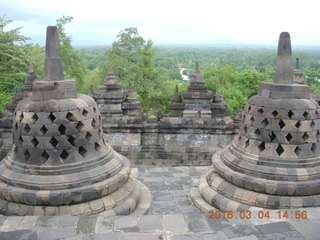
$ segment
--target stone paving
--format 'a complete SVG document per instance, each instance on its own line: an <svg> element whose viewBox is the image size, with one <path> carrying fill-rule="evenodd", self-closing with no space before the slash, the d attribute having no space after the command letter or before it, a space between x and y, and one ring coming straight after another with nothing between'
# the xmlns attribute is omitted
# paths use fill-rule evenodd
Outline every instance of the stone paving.
<svg viewBox="0 0 320 240"><path fill-rule="evenodd" d="M270 211L270 219L260 219L256 218L246 219L208 219L209 215L201 214L190 202L188 196L192 181L204 173L207 167L142 167L132 168L132 175L148 186L153 195L153 207L150 215L105 217L99 216L69 216L37 217L33 216L23 217L10 217L0 216L0 240L33 239L49 240L53 239L86 240L92 239L97 240L101 239L116 240L120 239L127 240L135 239L144 240L153 240L157 239L170 240L187 240L191 239L198 240L221 239L261 240L286 239L320 239L320 208L306 209L299 209L300 211L307 210L308 219L293 219L289 212L289 219L280 219L276 216L275 211Z"/></svg>

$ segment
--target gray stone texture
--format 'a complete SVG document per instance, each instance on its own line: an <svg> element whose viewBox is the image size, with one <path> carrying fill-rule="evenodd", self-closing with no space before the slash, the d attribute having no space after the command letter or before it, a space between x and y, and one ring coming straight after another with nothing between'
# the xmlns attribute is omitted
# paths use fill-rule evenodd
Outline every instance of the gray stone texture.
<svg viewBox="0 0 320 240"><path fill-rule="evenodd" d="M290 217L295 215L290 214L288 219L279 219L277 212L279 210L270 210L270 218L259 219L253 209L251 219L240 219L237 212L233 212L233 219L209 219L209 215L201 213L192 204L188 199L189 190L193 179L203 174L207 167L198 167L141 166L133 169L131 174L140 179L147 180L147 185L153 187L152 192L154 197L154 202L169 201L179 204L177 212L157 213L151 211L150 215L142 215L132 218L132 216L119 216L113 217L101 216L58 216L41 218L32 216L24 216L17 226L16 217L6 216L0 216L0 229L5 225L5 231L0 231L0 239L39 239L40 234L42 239L48 239L54 236L55 230L57 237L70 240L87 239L161 239L199 239L203 240L216 239L231 239L227 237L229 236L235 239L318 239L319 217L319 208L309 208L295 209L290 211L307 211L307 219L295 219ZM164 227L165 215L174 215L183 222L181 216L183 216L185 223L181 225L187 229L182 233L166 231ZM186 185L185 190L169 190L170 184L163 184L175 182L178 185ZM268 233L260 232L260 228L268 228ZM187 207L190 208L187 214L182 211ZM9 218L13 218L13 221L5 221ZM164 199L158 198L162 196L168 196ZM211 207L210 210L217 211L217 209ZM40 219L38 226L34 224ZM117 223L117 229L113 228ZM27 221L31 223L26 225Z"/></svg>
<svg viewBox="0 0 320 240"><path fill-rule="evenodd" d="M151 199L149 190L140 182L136 181L130 177L131 166L128 159L114 151L108 143L103 133L100 112L95 101L91 97L76 93L75 80L71 79L64 80L59 49L59 40L56 27L48 27L47 32L46 61L46 69L45 80L37 81L33 83L32 95L19 102L15 109L13 117L13 142L11 152L0 162L0 197L2 205L0 213L4 215L35 215L39 216L104 214L109 216L120 214L129 214L137 210L141 215L149 211ZM44 223L40 217L37 224L45 224Z"/></svg>
<svg viewBox="0 0 320 240"><path fill-rule="evenodd" d="M207 212L210 205L225 211L231 210L236 211L248 210L254 207L258 209L268 208L270 209L308 207L319 206L319 201L320 167L319 134L320 108L317 102L310 97L310 89L307 85L293 83L292 64L290 37L288 33L281 33L279 42L276 69L276 77L274 83L260 83L258 94L250 98L244 110L244 117L239 129L239 134L229 146L213 155L212 166L209 171L200 178L198 186L191 189L191 198L195 205L203 212Z"/></svg>

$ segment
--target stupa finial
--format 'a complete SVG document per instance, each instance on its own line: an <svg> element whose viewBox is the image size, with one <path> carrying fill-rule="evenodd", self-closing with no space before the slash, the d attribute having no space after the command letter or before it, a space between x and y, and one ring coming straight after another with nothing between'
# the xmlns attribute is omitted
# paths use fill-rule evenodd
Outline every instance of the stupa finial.
<svg viewBox="0 0 320 240"><path fill-rule="evenodd" d="M200 73L199 66L198 60L197 62L196 60L195 71L196 73Z"/></svg>
<svg viewBox="0 0 320 240"><path fill-rule="evenodd" d="M109 65L108 70L108 75L113 75L113 70L111 65Z"/></svg>
<svg viewBox="0 0 320 240"><path fill-rule="evenodd" d="M300 69L300 67L299 58L296 58L295 69Z"/></svg>
<svg viewBox="0 0 320 240"><path fill-rule="evenodd" d="M45 62L45 75L44 80L50 81L51 80L64 80L64 77L62 65L62 61L60 53L60 45L57 27L55 26L48 26L47 29L46 43Z"/></svg>
<svg viewBox="0 0 320 240"><path fill-rule="evenodd" d="M279 39L277 56L276 65L276 72L274 82L275 83L292 84L293 82L293 77L292 60L291 43L290 36L288 32L282 32L280 35Z"/></svg>

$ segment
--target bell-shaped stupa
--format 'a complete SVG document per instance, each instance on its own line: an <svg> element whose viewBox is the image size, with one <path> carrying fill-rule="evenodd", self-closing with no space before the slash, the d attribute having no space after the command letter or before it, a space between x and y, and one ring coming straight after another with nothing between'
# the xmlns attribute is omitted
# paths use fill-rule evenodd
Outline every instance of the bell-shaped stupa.
<svg viewBox="0 0 320 240"><path fill-rule="evenodd" d="M105 139L102 129L100 112L95 101L89 95L77 94L75 79L64 79L57 28L53 26L48 26L47 33L45 67L45 79L33 82L32 96L21 101L16 108L13 123L13 144L11 152L0 164L0 213L6 215L82 215L99 214L107 216L128 214L132 213L141 214L147 213L150 207L151 196L147 186L129 176L131 170L129 160L115 152Z"/></svg>
<svg viewBox="0 0 320 240"><path fill-rule="evenodd" d="M195 206L204 212L208 212L213 206L223 211L237 211L259 209L264 208L273 209L311 207L320 206L320 112L319 105L310 96L310 89L307 85L294 83L294 73L292 63L290 36L286 31L280 35L276 65L276 71L274 83L260 83L258 94L250 98L245 108L245 115L238 135L228 147L213 155L212 164L208 172L203 175L191 190L191 198Z"/></svg>

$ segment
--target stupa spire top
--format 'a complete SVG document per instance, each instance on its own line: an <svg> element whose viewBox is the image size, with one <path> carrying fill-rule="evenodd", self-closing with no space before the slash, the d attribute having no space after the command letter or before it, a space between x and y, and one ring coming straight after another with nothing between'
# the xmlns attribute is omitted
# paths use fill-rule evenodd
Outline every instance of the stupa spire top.
<svg viewBox="0 0 320 240"><path fill-rule="evenodd" d="M300 67L299 58L296 58L295 69L300 69Z"/></svg>
<svg viewBox="0 0 320 240"><path fill-rule="evenodd" d="M279 39L277 56L276 65L276 72L274 82L275 83L292 84L293 82L293 78L292 59L291 42L289 33L287 32L282 32L280 35Z"/></svg>
<svg viewBox="0 0 320 240"><path fill-rule="evenodd" d="M111 65L109 65L108 70L108 75L113 75L113 70Z"/></svg>
<svg viewBox="0 0 320 240"><path fill-rule="evenodd" d="M199 64L197 60L195 67L195 71L196 73L200 73L199 66Z"/></svg>
<svg viewBox="0 0 320 240"><path fill-rule="evenodd" d="M46 43L45 62L45 75L44 80L50 81L53 80L64 80L64 77L62 65L62 61L60 51L60 45L59 40L58 31L56 26L48 26L47 29Z"/></svg>

